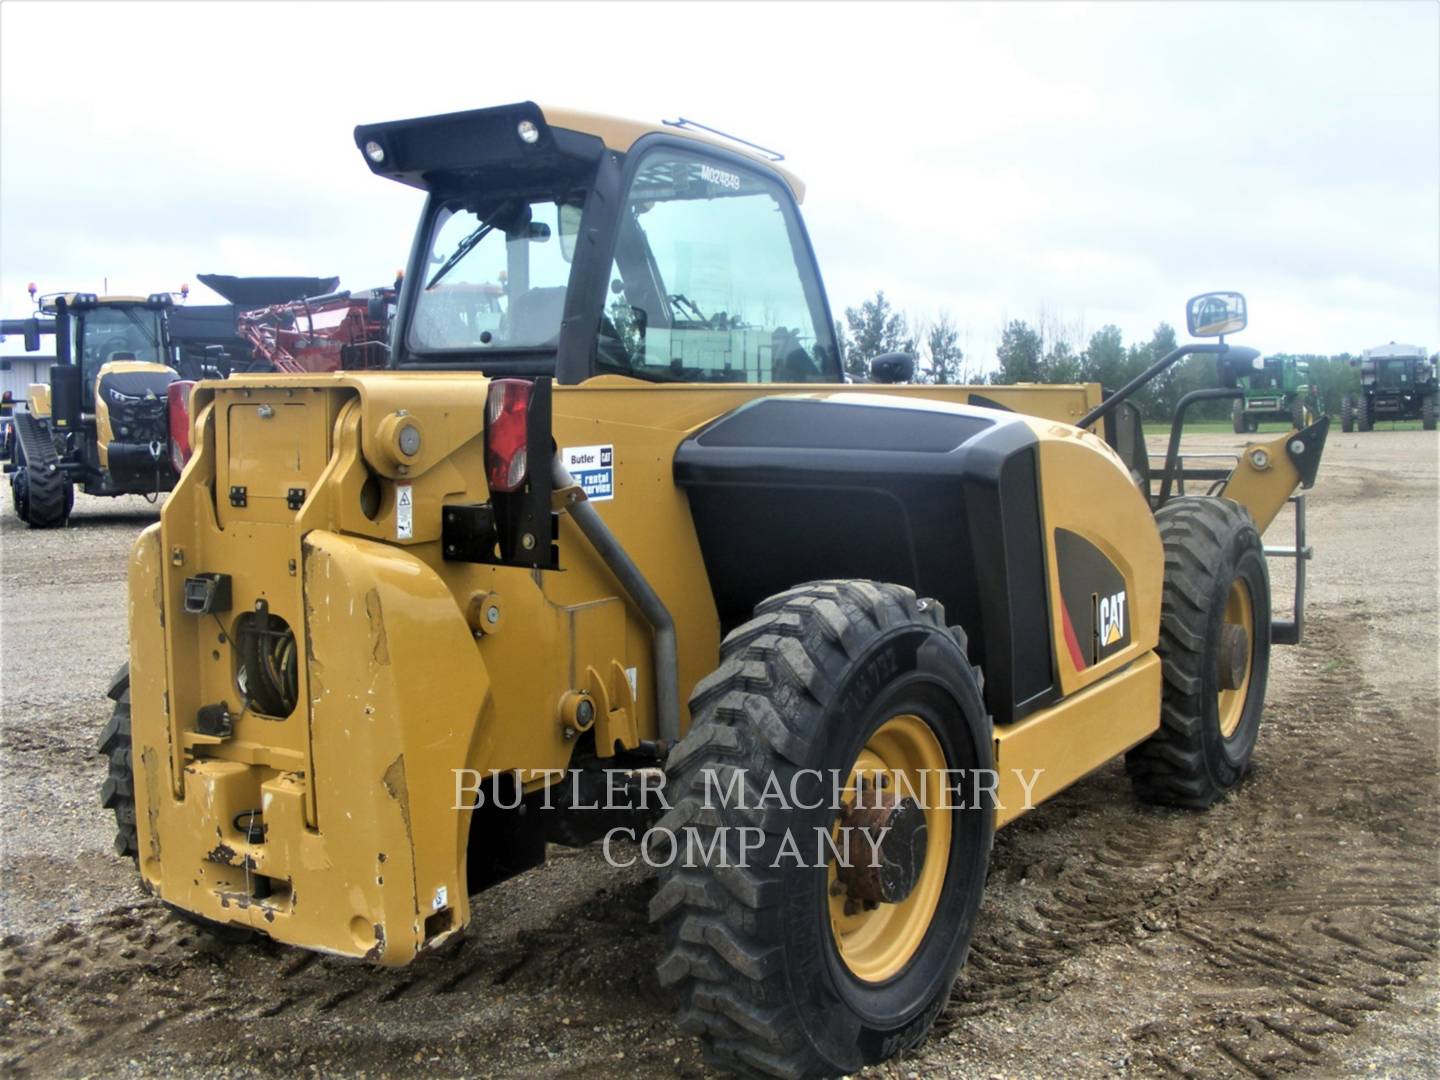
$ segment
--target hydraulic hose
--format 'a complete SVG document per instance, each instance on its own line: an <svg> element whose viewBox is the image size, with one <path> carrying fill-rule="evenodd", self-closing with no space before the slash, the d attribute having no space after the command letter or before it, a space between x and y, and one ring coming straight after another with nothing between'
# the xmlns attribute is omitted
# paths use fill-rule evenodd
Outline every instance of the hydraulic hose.
<svg viewBox="0 0 1440 1080"><path fill-rule="evenodd" d="M673 618L659 596L590 503L583 500L568 505L570 516L651 627L655 667L655 683L658 735L668 746L679 740L680 712L678 650ZM557 456L552 458L552 480L555 490L560 491L576 486L576 482Z"/></svg>

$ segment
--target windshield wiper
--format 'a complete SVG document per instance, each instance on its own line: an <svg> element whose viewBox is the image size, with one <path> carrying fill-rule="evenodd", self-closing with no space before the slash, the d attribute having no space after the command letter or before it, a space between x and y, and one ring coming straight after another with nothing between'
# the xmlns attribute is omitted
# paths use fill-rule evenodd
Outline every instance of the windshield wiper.
<svg viewBox="0 0 1440 1080"><path fill-rule="evenodd" d="M493 224L486 222L481 225L473 232L462 240L455 250L427 283L426 290L432 288L451 270L486 236L494 229Z"/></svg>
<svg viewBox="0 0 1440 1080"><path fill-rule="evenodd" d="M511 204L506 203L497 208L488 219L483 220L473 232L460 241L455 250L445 261L427 283L426 290L432 288L447 274L482 240L495 228L494 223Z"/></svg>
<svg viewBox="0 0 1440 1080"><path fill-rule="evenodd" d="M156 337L152 335L140 318L136 316L134 312L127 308L121 308L122 312L132 323L139 328L148 345L153 348L158 348L158 341Z"/></svg>
<svg viewBox="0 0 1440 1080"><path fill-rule="evenodd" d="M676 306L688 311L695 320L705 324L709 321L697 306L687 297L682 294L669 295L669 300Z"/></svg>

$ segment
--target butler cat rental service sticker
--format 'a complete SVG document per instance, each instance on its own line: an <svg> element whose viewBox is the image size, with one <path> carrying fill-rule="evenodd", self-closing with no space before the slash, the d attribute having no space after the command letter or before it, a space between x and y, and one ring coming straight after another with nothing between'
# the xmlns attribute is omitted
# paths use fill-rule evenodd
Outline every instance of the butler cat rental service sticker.
<svg viewBox="0 0 1440 1080"><path fill-rule="evenodd" d="M613 444L562 449L561 453L564 467L581 487L589 500L611 500L614 496Z"/></svg>

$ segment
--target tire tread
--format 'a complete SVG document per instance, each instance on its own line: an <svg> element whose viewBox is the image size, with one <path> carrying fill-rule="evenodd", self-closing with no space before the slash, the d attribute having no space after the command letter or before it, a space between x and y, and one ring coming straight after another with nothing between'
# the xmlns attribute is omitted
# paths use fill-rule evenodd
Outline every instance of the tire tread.
<svg viewBox="0 0 1440 1080"><path fill-rule="evenodd" d="M718 669L698 684L691 699L692 727L671 753L666 770L679 796L660 824L681 836L684 826L710 813L714 824L783 825L783 818L763 823L729 804L707 811L701 805L704 771L744 768L749 776L805 762L812 740L820 736L818 718L844 666L880 631L918 619L950 634L966 664L964 631L946 626L943 607L903 587L864 581L823 581L791 588L758 604L753 618L726 636ZM786 986L780 947L764 938L761 927L771 924L784 899L779 878L755 867L686 867L679 858L661 873L661 884L650 905L650 919L665 926L668 948L658 967L660 981L679 995L680 1028L700 1037L706 1062L738 1075L797 1078L833 1075L835 1068L813 1046ZM904 1045L918 1045L935 1017L931 1009L904 1029Z"/></svg>
<svg viewBox="0 0 1440 1080"><path fill-rule="evenodd" d="M1223 563L1225 547L1238 532L1256 530L1248 512L1233 500L1213 497L1193 497L1171 500L1155 514L1166 556L1158 650L1162 663L1162 698L1159 731L1126 754L1126 767L1137 795L1145 802L1199 809L1207 808L1227 792L1212 776L1206 766L1203 727L1207 720L1202 698L1205 686L1206 638L1215 569ZM1257 612L1256 618L1268 618L1268 612Z"/></svg>

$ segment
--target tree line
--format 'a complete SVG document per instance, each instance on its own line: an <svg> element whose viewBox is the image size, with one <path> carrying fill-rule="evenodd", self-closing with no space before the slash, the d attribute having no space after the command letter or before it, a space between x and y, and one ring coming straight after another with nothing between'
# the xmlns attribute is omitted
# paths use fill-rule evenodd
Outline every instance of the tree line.
<svg viewBox="0 0 1440 1080"><path fill-rule="evenodd" d="M959 344L960 332L949 313L942 310L933 320L919 319L893 308L882 289L857 307L847 307L836 329L847 375L864 378L869 360L888 352L906 352L916 356L916 381L931 384L985 384L1097 382L1107 389L1116 390L1177 346L1176 331L1162 320L1146 341L1126 343L1118 326L1106 324L1080 343L1082 332L1043 312L1034 322L1011 319L1002 329L994 365L969 363ZM1193 390L1217 385L1214 357L1196 356L1185 358L1148 384L1133 398L1147 420L1169 420L1180 398ZM1312 354L1293 356L1310 364L1310 380L1326 413L1338 415L1342 396L1359 391L1359 375L1348 352L1329 356ZM1230 400L1201 402L1186 413L1192 419L1224 419L1230 415Z"/></svg>

